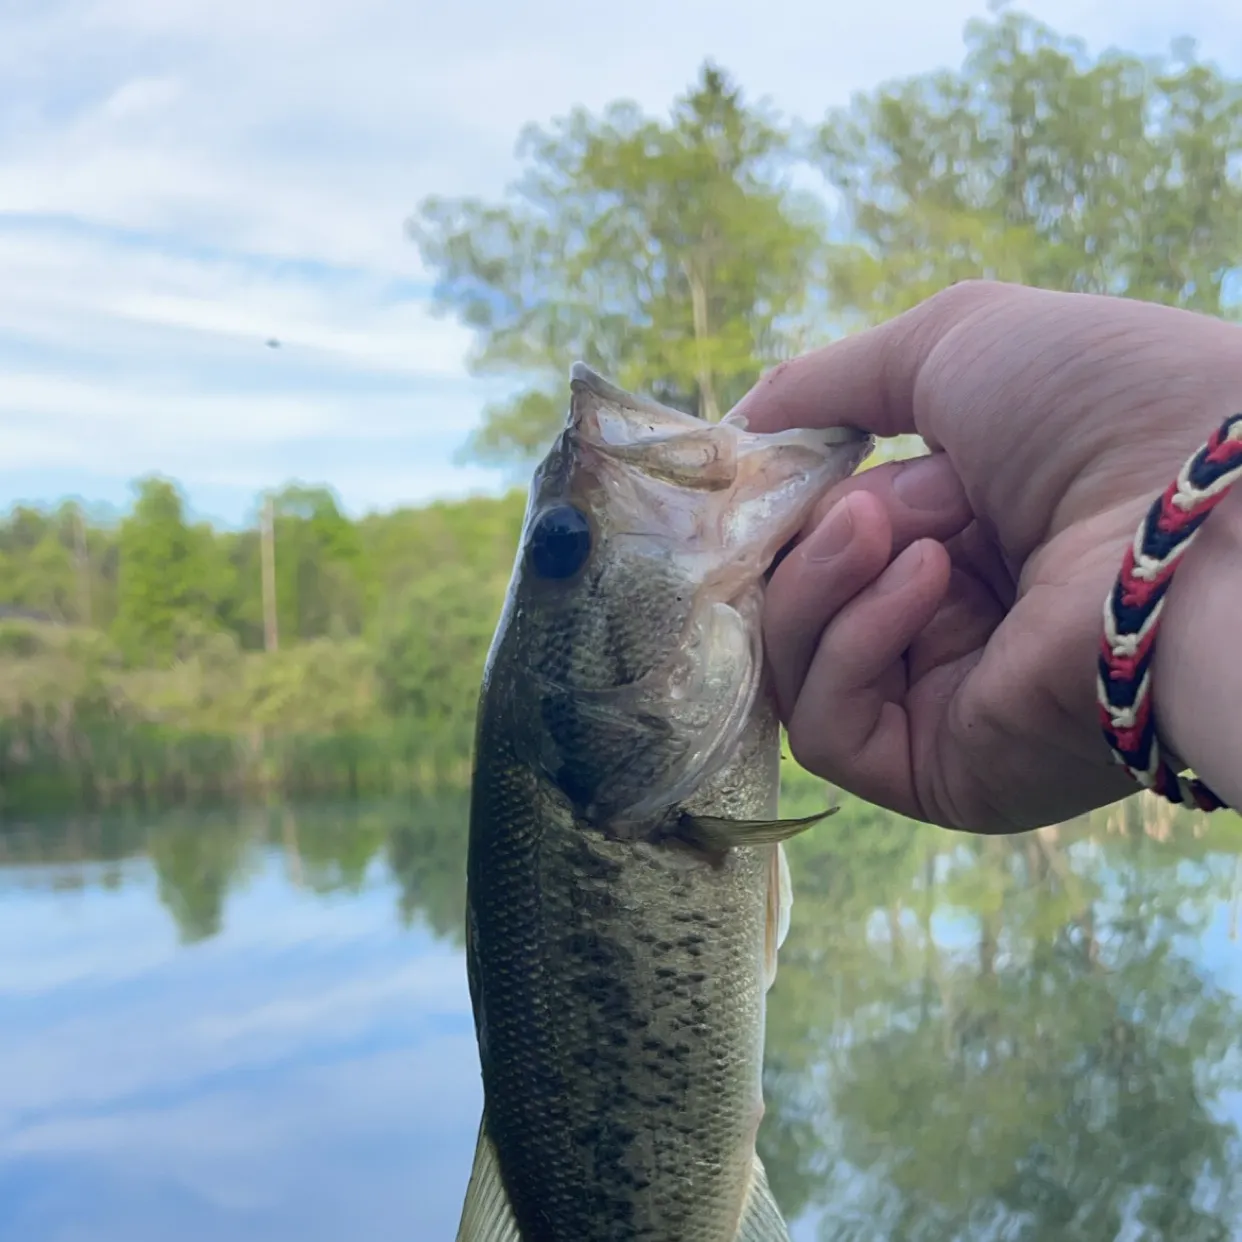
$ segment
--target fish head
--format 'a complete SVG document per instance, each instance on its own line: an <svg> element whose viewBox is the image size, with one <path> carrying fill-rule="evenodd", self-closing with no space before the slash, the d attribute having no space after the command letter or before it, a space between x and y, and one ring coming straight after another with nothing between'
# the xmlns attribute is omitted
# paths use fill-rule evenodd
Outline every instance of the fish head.
<svg viewBox="0 0 1242 1242"><path fill-rule="evenodd" d="M760 691L763 663L760 611L765 576L780 549L795 535L826 488L853 472L872 448L873 439L852 427L756 434L732 415L715 424L622 391L578 363L571 372L571 400L565 427L534 475L509 596L490 664L511 713L509 732L521 756L567 798L578 817L606 828L653 820L686 799L734 755Z"/></svg>

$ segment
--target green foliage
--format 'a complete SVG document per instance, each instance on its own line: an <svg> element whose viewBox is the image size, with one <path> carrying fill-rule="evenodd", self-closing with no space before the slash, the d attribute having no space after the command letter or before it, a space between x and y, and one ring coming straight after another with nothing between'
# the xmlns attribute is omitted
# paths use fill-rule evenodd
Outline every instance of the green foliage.
<svg viewBox="0 0 1242 1242"><path fill-rule="evenodd" d="M329 489L290 485L274 495L277 592L279 633L284 641L303 640L325 635L338 636L359 634L364 621L363 587L361 581L361 551L357 529L340 511Z"/></svg>
<svg viewBox="0 0 1242 1242"><path fill-rule="evenodd" d="M466 452L482 459L524 463L540 452L563 423L565 369L579 357L626 385L711 419L731 405L767 366L848 326L881 320L962 279L978 277L1137 297L1219 314L1233 313L1227 287L1242 274L1236 242L1242 231L1242 83L1201 60L1186 40L1164 59L1111 51L1093 58L1081 44L1016 11L967 25L963 65L885 85L830 113L805 144L797 126L748 101L722 71L708 64L665 121L653 120L628 103L615 103L596 116L579 109L546 128L526 128L517 149L525 171L504 202L428 199L411 226L425 263L436 273L436 303L476 333L475 369L510 374L521 388L512 401L489 410ZM795 176L807 185L819 171L828 195L794 193Z"/></svg>
<svg viewBox="0 0 1242 1242"><path fill-rule="evenodd" d="M459 567L484 578L503 573L507 577L512 565L526 501L525 491L516 489L504 497L456 503L438 502L419 509L403 509L387 514L367 516L357 526L368 569L368 617L377 618L389 602L426 575L444 567Z"/></svg>
<svg viewBox="0 0 1242 1242"><path fill-rule="evenodd" d="M66 501L50 512L18 504L0 528L0 604L67 623L88 624L100 614L109 615L115 601L115 557L109 533L97 523L93 524L77 503Z"/></svg>
<svg viewBox="0 0 1242 1242"><path fill-rule="evenodd" d="M713 419L735 401L785 346L787 326L805 311L822 229L818 202L792 193L786 175L794 158L787 130L766 109L748 104L728 77L709 63L666 123L648 118L630 103L616 102L597 118L580 109L547 128L526 128L518 152L529 164L508 205L434 198L425 202L411 228L426 263L438 272L435 300L480 333L474 362L479 371L507 370L532 384L510 404L488 411L473 449L483 457L525 460L544 448L563 420L563 384L571 361L583 358L628 388L645 390L674 405Z"/></svg>
<svg viewBox="0 0 1242 1242"><path fill-rule="evenodd" d="M522 494L346 519L325 490L289 487L277 498L276 559L286 567L282 646L274 653L262 653L262 604L256 531L220 532L185 524L176 490L158 481L144 484L133 516L117 529L97 525L84 528L98 565L123 566L131 552L137 562L119 575L121 607L115 616L96 616L106 630L23 619L0 620L0 816L41 807L110 804L135 798L181 801L277 791L387 791L462 784L467 773L479 676L507 583L524 505ZM24 575L28 557L57 537L79 542L71 524L59 532L47 514L18 508L0 528L0 542Z"/></svg>
<svg viewBox="0 0 1242 1242"><path fill-rule="evenodd" d="M385 613L379 625L376 642L376 670L381 704L391 715L411 719L451 753L466 753L471 745L476 703L484 661L500 613L507 577L494 573L486 579L464 566L449 563L414 582Z"/></svg>
<svg viewBox="0 0 1242 1242"><path fill-rule="evenodd" d="M121 524L118 541L119 571L119 608L111 630L123 654L135 664L174 658L186 629L212 624L216 620L217 602L226 588L227 565L218 555L209 526L190 527L185 521L182 496L174 484L161 478L147 478L137 483L137 498L132 514Z"/></svg>
<svg viewBox="0 0 1242 1242"><path fill-rule="evenodd" d="M838 307L869 321L889 316L957 280L981 276L1060 289L1118 294L1221 313L1224 281L1240 267L1236 240L1242 233L1242 172L1235 156L1242 144L1242 83L1226 78L1183 43L1169 59L1147 59L1112 51L1093 59L1081 44L1018 12L1003 12L993 21L973 21L966 27L967 55L962 69L918 76L855 98L850 107L829 113L816 142L823 170L842 198L846 239L830 261L831 292Z"/></svg>

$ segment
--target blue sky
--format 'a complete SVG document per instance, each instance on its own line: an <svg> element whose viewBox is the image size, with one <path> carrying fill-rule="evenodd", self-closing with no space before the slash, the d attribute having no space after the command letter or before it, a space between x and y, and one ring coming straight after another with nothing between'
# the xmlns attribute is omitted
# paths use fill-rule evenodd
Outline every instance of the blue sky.
<svg viewBox="0 0 1242 1242"><path fill-rule="evenodd" d="M812 0L683 0L678 5L632 0L622 11L552 0L466 0L453 6L354 0L0 0L0 506L72 495L124 506L134 476L156 470L180 480L196 513L231 523L248 519L257 490L295 478L329 484L352 513L499 487L500 475L453 461L486 400L507 391L503 382L473 380L464 369L469 333L428 311L427 279L403 222L427 193L498 195L517 169L511 153L520 125L625 96L662 112L709 55L733 71L747 91L808 119L887 79L960 61L964 21L987 11L983 0L881 0L849 5ZM1222 67L1242 73L1242 11L1236 0L1028 0L1025 9L1091 44L1161 52L1176 35L1191 34Z"/></svg>

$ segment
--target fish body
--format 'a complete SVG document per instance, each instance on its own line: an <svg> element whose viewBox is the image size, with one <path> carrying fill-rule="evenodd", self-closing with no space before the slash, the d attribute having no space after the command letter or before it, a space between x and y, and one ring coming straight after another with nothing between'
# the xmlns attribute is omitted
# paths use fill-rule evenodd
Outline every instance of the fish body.
<svg viewBox="0 0 1242 1242"><path fill-rule="evenodd" d="M739 423L709 424L625 393L577 365L566 428L535 475L511 585L484 673L477 728L468 861L467 961L486 1102L457 1242L775 1242L788 1236L754 1148L761 1116L765 1002L791 901L780 839L805 826L778 824L779 726L764 675L759 613L764 573L826 486L854 470L871 442L854 431L752 435Z"/></svg>

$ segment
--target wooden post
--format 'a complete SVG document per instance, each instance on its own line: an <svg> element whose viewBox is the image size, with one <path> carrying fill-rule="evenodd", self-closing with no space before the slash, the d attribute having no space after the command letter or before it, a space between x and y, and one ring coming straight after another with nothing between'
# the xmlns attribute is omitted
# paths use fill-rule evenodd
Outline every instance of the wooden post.
<svg viewBox="0 0 1242 1242"><path fill-rule="evenodd" d="M80 598L80 622L88 627L92 624L92 606L89 553L86 537L84 518L81 505L74 504L74 522L75 556Z"/></svg>
<svg viewBox="0 0 1242 1242"><path fill-rule="evenodd" d="M265 651L272 652L278 650L277 602L276 597L274 533L274 509L271 495L264 498L261 525L261 559L265 646Z"/></svg>

